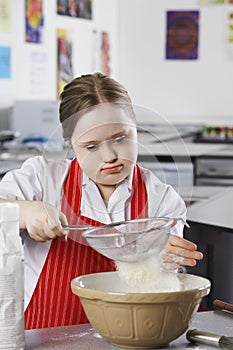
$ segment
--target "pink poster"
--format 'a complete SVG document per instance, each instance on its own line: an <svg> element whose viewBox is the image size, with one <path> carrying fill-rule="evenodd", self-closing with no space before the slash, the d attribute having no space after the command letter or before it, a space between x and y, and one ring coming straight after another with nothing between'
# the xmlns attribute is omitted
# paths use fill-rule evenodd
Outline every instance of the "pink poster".
<svg viewBox="0 0 233 350"><path fill-rule="evenodd" d="M101 72L106 75L111 75L111 49L110 38L109 33L105 31L101 31L93 30L93 71L97 71Z"/></svg>

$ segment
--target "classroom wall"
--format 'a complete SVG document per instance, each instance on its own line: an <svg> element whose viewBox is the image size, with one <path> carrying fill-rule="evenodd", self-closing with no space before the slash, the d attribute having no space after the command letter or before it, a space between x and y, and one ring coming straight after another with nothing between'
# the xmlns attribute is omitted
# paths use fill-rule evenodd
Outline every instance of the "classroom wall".
<svg viewBox="0 0 233 350"><path fill-rule="evenodd" d="M157 112L172 122L233 124L233 55L229 56L227 41L227 16L229 8L233 10L233 5L201 6L199 0L93 0L93 19L89 20L56 15L56 0L44 1L44 19L45 23L44 40L43 44L32 44L24 42L24 0L10 0L11 6L11 30L8 34L0 32L0 45L12 47L12 77L8 79L0 79L0 108L12 105L17 100L40 99L53 100L57 98L57 80L56 75L57 65L56 28L63 28L69 30L73 41L73 68L75 76L92 71L92 33L93 29L109 31L111 43L111 74L127 87L135 105L145 106L136 114L139 121L151 120L148 110ZM199 58L195 60L165 60L166 10L200 10L199 45ZM31 61L31 54L44 53L47 63L41 75L37 91L32 92L31 83L33 72Z"/></svg>
<svg viewBox="0 0 233 350"><path fill-rule="evenodd" d="M9 0L11 8L11 29L9 33L0 31L0 46L8 46L12 48L11 75L11 79L0 79L0 108L10 106L17 100L57 100L57 54L56 33L57 27L68 30L73 43L73 70L74 76L86 73L92 72L93 68L93 54L92 56L93 42L92 32L94 28L98 31L108 31L110 38L111 69L112 75L116 75L117 63L116 64L117 56L117 4L116 0L93 0L93 19L91 20L60 15L56 15L56 0L44 0L44 39L42 44L26 43L24 39L25 35L25 25L24 6L25 0ZM36 53L43 54L46 63L40 66L40 62L36 63L37 69L36 76L33 76L33 71L32 54L36 58ZM38 84L32 88L32 79L37 79ZM41 75L39 72L41 67Z"/></svg>
<svg viewBox="0 0 233 350"><path fill-rule="evenodd" d="M118 78L126 85L135 103L158 112L174 122L187 122L198 123L202 122L233 125L233 55L229 56L227 41L227 17L229 9L233 12L233 5L223 5L201 6L201 0L119 0L119 47L119 73ZM199 58L195 60L165 60L166 14L166 10L200 10L199 41ZM142 121L149 117L146 112L141 114Z"/></svg>

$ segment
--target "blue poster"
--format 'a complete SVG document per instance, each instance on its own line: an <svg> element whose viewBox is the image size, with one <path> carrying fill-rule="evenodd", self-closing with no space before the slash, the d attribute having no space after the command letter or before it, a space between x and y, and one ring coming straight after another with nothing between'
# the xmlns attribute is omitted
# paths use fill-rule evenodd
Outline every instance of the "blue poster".
<svg viewBox="0 0 233 350"><path fill-rule="evenodd" d="M7 79L11 78L11 48L9 47L4 47L0 46L0 79Z"/></svg>

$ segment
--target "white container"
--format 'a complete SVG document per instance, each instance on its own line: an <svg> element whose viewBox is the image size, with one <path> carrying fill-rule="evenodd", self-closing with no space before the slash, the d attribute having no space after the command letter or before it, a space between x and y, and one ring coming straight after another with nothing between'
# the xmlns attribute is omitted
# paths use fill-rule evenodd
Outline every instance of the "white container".
<svg viewBox="0 0 233 350"><path fill-rule="evenodd" d="M0 349L8 350L9 349L15 349L19 350L24 349L25 342L24 339L24 274L23 251L22 243L19 233L19 209L17 204L11 203L0 203Z"/></svg>

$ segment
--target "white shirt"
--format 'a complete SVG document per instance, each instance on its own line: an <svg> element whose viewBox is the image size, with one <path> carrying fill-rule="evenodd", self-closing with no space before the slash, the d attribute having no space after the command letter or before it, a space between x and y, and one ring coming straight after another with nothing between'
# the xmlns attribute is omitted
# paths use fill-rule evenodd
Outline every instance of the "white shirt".
<svg viewBox="0 0 233 350"><path fill-rule="evenodd" d="M48 160L40 156L28 159L21 168L11 171L4 176L0 183L0 197L16 200L35 200L47 202L61 210L63 186L72 160ZM130 219L130 200L131 192L132 174L118 186L111 196L107 208L101 198L99 190L93 181L83 174L81 209L81 214L88 217L106 224L117 221L127 220ZM180 217L186 220L186 208L184 202L171 186L164 184L149 170L141 167L143 179L147 190L148 198L148 211L149 217ZM25 310L29 303L45 261L50 247L51 241L41 243L34 240L24 231L22 235L24 247L25 261ZM183 225L180 221L172 233L182 236Z"/></svg>

